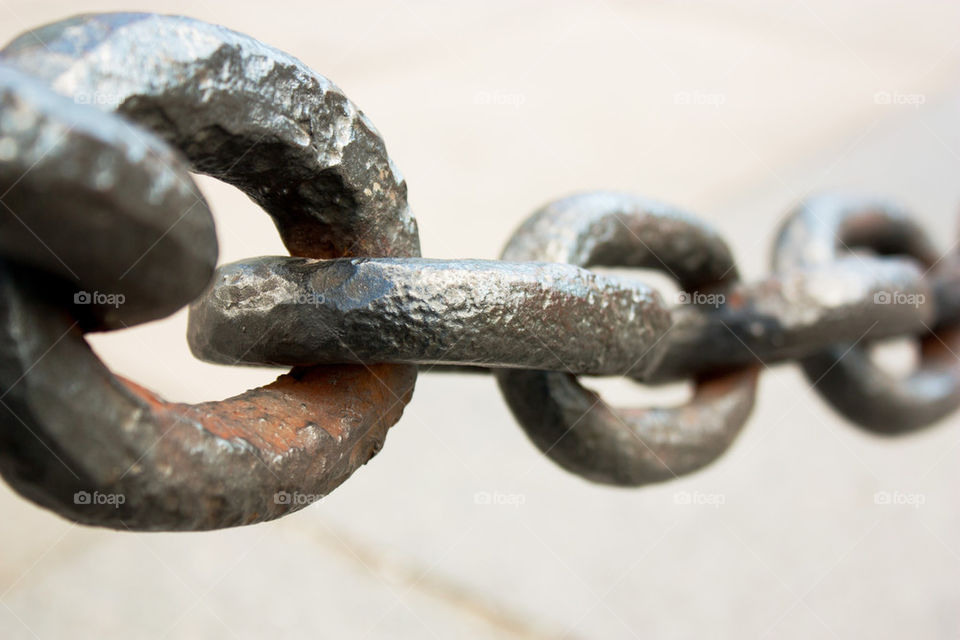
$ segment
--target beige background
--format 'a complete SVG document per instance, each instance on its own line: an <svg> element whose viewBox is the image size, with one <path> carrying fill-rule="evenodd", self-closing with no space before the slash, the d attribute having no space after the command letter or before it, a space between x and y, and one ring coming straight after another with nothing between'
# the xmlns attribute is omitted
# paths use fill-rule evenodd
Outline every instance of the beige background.
<svg viewBox="0 0 960 640"><path fill-rule="evenodd" d="M754 415L733 449L713 467L677 482L635 491L592 486L550 464L524 439L488 378L426 375L380 455L322 503L276 523L204 534L120 534L72 526L0 487L0 638L490 637L677 638L727 637L960 638L960 426L956 417L922 434L895 440L874 439L845 424L819 400L793 366L766 372ZM495 257L517 223L545 200L587 188L620 188L684 206L712 223L730 240L746 278L765 272L771 239L784 212L806 193L832 186L890 196L913 208L946 251L956 236L960 161L960 42L957 3L722 0L704 3L632 3L624 1L436 3L393 0L362 2L88 2L0 0L0 39L83 10L160 10L222 23L292 53L337 83L374 120L408 183L426 257ZM192 360L184 341L185 313L165 321L92 341L113 368L179 401L223 397L272 378L276 372L210 366ZM232 188L199 179L218 219L222 261L284 251L268 218ZM684 397L683 387L651 392L621 381L596 384L618 402L664 402ZM921 494L921 508L874 504L878 490ZM518 507L475 505L478 490L521 496ZM721 507L676 504L678 491L723 496ZM877 92L909 96L920 105L878 105Z"/></svg>

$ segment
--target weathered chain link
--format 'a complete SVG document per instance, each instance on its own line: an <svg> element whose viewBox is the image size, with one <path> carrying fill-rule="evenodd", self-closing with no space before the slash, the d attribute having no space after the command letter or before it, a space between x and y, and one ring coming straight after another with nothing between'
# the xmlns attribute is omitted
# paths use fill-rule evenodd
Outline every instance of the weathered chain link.
<svg viewBox="0 0 960 640"><path fill-rule="evenodd" d="M304 506L277 496L327 494L376 453L412 393L417 368L407 365L346 365L297 368L269 385L220 402L187 405L167 403L138 386L113 376L88 348L75 324L90 315L109 328L113 273L127 283L126 300L155 299L154 282L166 276L182 285L153 315L165 315L198 294L208 279L217 248L212 233L196 234L180 220L197 219L196 227L212 230L212 220L199 194L184 208L180 191L198 192L186 174L190 167L238 186L272 215L287 249L298 256L417 256L419 251L416 227L406 201L406 186L389 159L377 131L336 86L287 55L226 29L184 18L136 14L106 14L74 18L15 40L0 53L0 64L23 71L7 71L0 134L25 160L2 164L4 198L15 198L3 228L27 227L36 240L6 255L31 269L4 267L0 367L4 409L0 464L5 478L26 496L73 519L107 526L152 529L197 529L230 526L274 518ZM84 239L85 227L112 228L118 216L130 225L117 243L133 242L146 248L172 245L169 262L153 265L110 249L78 255L74 261L104 271L103 280L88 279L83 271L64 279L74 290L38 286L33 276L49 262L48 252L64 262L73 257L51 249ZM50 210L33 204L32 193L58 192L65 201ZM123 496L123 504L76 502L77 493ZM139 222L144 201L164 212L148 225ZM90 106L75 103L83 96L107 96ZM32 136L39 150L21 149L20 140ZM190 252L177 248L190 242L201 246ZM201 254L196 264L177 258ZM104 155L101 146L127 151ZM72 213L71 202L90 204ZM125 317L126 325L147 318Z"/></svg>
<svg viewBox="0 0 960 640"><path fill-rule="evenodd" d="M784 224L774 251L774 273L758 282L741 283L732 254L720 235L693 217L663 204L618 193L585 193L553 202L529 218L513 236L500 261L420 259L416 225L406 201L406 187L373 126L336 86L298 61L246 36L186 18L133 14L86 15L48 26L0 50L0 387L0 470L9 483L29 498L78 522L136 529L201 529L238 525L278 517L307 503L282 496L324 496L376 453L412 393L418 364L493 368L504 397L533 442L559 465L594 481L632 486L669 479L708 465L729 447L751 412L762 367L797 359L814 387L850 421L883 434L910 431L941 419L960 404L960 258L941 255L905 213L885 203L831 194L806 201ZM168 315L192 299L188 339L195 355L211 362L294 366L274 383L227 400L190 405L171 403L109 372L85 344L83 331L118 329ZM260 257L213 270L217 249L211 213L188 173L210 174L243 190L272 216L292 257ZM649 384L692 378L694 396L679 408L617 409L577 382L578 374L628 376ZM865 345L891 336L918 336L923 353L916 372L899 379L873 366ZM645 284L588 270L598 266L658 269L675 279L682 293L671 305ZM76 500L83 494L124 496L121 504Z"/></svg>

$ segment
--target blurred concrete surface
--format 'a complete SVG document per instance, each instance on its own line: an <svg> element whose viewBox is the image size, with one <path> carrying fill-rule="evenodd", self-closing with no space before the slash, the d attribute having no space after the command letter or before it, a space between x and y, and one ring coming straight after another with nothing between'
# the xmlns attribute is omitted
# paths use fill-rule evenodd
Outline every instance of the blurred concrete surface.
<svg viewBox="0 0 960 640"><path fill-rule="evenodd" d="M422 375L412 402L377 458L322 503L276 523L205 534L123 534L76 527L0 488L0 638L220 638L307 637L411 638L689 638L720 637L957 638L960 630L960 426L956 417L915 436L888 440L868 436L846 424L822 403L793 366L765 372L755 413L733 449L710 469L675 482L639 490L616 490L587 484L552 465L527 442L487 377ZM494 257L522 218L546 200L587 188L621 188L684 206L716 226L730 242L748 279L765 273L776 225L792 204L811 191L836 187L889 196L910 206L946 252L957 237L960 157L959 4L943 3L722 0L707 3L537 2L440 3L391 0L349 3L0 1L1 39L80 11L133 9L185 14L226 25L289 51L338 83L377 125L408 182L426 257ZM92 341L114 369L178 401L223 397L273 378L275 371L215 367L192 361L184 341L185 315ZM284 251L267 217L231 187L200 179L218 219L223 261ZM618 380L590 381L619 404L677 401L686 389L648 390ZM923 496L920 507L875 504L876 491ZM477 493L499 494L507 504L477 504Z"/></svg>

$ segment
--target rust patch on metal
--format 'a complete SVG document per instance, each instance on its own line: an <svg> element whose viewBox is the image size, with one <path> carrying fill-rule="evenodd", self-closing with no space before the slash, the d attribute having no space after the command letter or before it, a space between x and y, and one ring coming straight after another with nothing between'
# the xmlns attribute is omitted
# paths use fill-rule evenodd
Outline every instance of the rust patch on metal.
<svg viewBox="0 0 960 640"><path fill-rule="evenodd" d="M148 405L160 421L170 422L186 420L197 424L209 433L224 439L240 439L265 452L280 454L308 446L315 437L313 429L319 428L338 441L350 438L355 430L372 426L383 433L398 420L412 394L416 368L408 365L375 364L371 365L337 365L296 368L269 384L223 400L192 404L167 402L151 391L129 380L117 376L125 387Z"/></svg>

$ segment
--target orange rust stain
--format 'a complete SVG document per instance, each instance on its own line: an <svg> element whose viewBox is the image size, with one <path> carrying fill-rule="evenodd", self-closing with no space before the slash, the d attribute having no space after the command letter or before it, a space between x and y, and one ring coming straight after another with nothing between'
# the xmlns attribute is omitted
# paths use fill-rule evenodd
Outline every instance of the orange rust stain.
<svg viewBox="0 0 960 640"><path fill-rule="evenodd" d="M960 327L952 327L948 329L942 329L923 337L921 341L921 359L927 363L955 368L959 366L957 360L956 354L960 352Z"/></svg>
<svg viewBox="0 0 960 640"><path fill-rule="evenodd" d="M733 309L739 309L745 306L746 300L743 290L739 288L735 288L728 292L726 299L727 306Z"/></svg>
<svg viewBox="0 0 960 640"><path fill-rule="evenodd" d="M756 385L760 371L760 365L755 365L732 371L698 376L695 382L695 400L706 400L726 395L741 388Z"/></svg>
<svg viewBox="0 0 960 640"><path fill-rule="evenodd" d="M339 249L339 243L331 241L329 229L319 226L312 221L286 221L281 230L282 241L293 256L313 258L334 258L343 256L344 252Z"/></svg>
<svg viewBox="0 0 960 640"><path fill-rule="evenodd" d="M184 419L197 422L208 432L225 439L240 438L265 451L281 453L307 445L308 435L302 431L309 426L319 427L335 438L343 438L345 447L352 447L373 426L380 426L383 432L397 421L412 394L417 368L407 365L378 364L374 365L327 365L296 368L269 384L221 401L196 404L170 403L140 385L118 376L118 380L131 392L147 404L158 419L170 423Z"/></svg>

